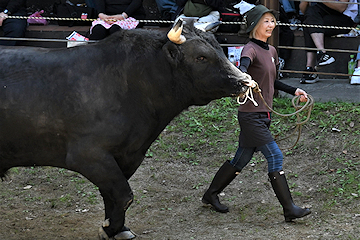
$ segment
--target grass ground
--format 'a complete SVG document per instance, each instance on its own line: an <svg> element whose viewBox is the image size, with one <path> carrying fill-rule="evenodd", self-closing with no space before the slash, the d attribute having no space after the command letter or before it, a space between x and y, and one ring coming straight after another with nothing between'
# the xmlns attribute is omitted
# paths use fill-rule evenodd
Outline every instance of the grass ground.
<svg viewBox="0 0 360 240"><path fill-rule="evenodd" d="M231 184L226 188L220 197L222 202L230 206L230 214L220 214L202 206L200 199L218 168L227 160L231 159L236 150L239 131L237 120L237 104L232 98L226 98L215 101L204 107L192 107L174 119L153 144L147 153L143 163L129 182L134 191L135 200L128 211L126 224L137 234L139 239L337 239L357 239L360 234L360 210L359 206L360 184L360 105L341 102L316 103L309 121L303 126L300 140L293 149L284 150L284 167L294 200L297 205L312 208L312 214L291 224L284 223L281 207L275 196L267 179L266 161L261 154L255 154L251 162ZM102 200L97 188L81 175L67 170L48 167L37 168L13 168L7 180L0 185L0 239L95 239L104 214ZM274 135L285 135L292 132L296 118L284 119L273 115L272 129ZM277 98L274 105L275 109L284 113L293 111L289 98ZM288 142L279 144L284 147L296 140L294 136Z"/></svg>

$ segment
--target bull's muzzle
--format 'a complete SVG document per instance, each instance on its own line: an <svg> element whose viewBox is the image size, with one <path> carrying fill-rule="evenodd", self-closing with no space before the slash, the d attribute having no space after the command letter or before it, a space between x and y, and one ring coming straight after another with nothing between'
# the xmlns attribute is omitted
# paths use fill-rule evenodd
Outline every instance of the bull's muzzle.
<svg viewBox="0 0 360 240"><path fill-rule="evenodd" d="M243 84L248 87L253 88L257 86L257 82L254 80L252 78L248 73L244 73L240 71L241 73L242 78L241 80L242 84Z"/></svg>
<svg viewBox="0 0 360 240"><path fill-rule="evenodd" d="M183 28L183 20L180 18L177 22L168 33L167 35L170 41L171 41L177 44L181 44L185 42L186 40L185 36L181 35Z"/></svg>

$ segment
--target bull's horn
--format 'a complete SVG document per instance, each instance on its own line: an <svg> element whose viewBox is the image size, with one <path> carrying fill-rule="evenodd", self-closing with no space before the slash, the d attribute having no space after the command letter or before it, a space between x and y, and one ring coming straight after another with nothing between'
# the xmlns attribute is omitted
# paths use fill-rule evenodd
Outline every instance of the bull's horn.
<svg viewBox="0 0 360 240"><path fill-rule="evenodd" d="M181 44L185 42L186 40L185 36L181 35L183 27L183 20L181 19L180 18L177 22L168 33L167 35L170 41L171 41L177 44Z"/></svg>

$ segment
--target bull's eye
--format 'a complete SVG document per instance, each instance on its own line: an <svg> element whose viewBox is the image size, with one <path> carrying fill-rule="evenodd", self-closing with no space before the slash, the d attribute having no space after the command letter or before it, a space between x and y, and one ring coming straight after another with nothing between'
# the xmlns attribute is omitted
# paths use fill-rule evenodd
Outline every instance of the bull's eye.
<svg viewBox="0 0 360 240"><path fill-rule="evenodd" d="M196 62L202 62L206 60L206 58L202 56L196 58Z"/></svg>

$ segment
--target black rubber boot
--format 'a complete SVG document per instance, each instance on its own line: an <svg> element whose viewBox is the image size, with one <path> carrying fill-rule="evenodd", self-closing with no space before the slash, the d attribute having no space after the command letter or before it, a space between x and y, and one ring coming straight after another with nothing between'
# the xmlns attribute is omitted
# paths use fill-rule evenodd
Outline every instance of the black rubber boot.
<svg viewBox="0 0 360 240"><path fill-rule="evenodd" d="M234 168L229 162L230 161L226 161L220 168L216 174L210 185L210 186L203 196L202 201L205 204L209 204L217 211L223 213L229 212L229 210L227 206L220 203L218 196L218 195L239 173L240 172Z"/></svg>
<svg viewBox="0 0 360 240"><path fill-rule="evenodd" d="M270 179L271 184L276 195L283 208L285 220L286 222L290 222L294 219L303 217L311 213L310 209L306 208L301 208L295 205L293 202L284 171L279 171L281 172L272 172L268 174Z"/></svg>

